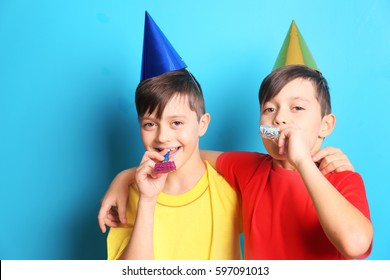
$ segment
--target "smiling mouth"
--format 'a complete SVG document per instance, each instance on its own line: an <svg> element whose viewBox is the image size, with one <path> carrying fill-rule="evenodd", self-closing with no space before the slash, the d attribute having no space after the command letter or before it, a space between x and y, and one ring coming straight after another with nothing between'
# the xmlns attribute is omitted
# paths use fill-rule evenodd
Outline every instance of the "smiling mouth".
<svg viewBox="0 0 390 280"><path fill-rule="evenodd" d="M167 150L171 153L169 154L173 154L178 151L181 147L176 147L172 148L155 148L159 153L164 150Z"/></svg>

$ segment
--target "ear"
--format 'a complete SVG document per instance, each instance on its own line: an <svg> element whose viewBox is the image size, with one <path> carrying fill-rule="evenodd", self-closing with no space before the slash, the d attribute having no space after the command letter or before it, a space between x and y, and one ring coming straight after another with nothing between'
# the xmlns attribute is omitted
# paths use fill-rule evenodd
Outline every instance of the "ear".
<svg viewBox="0 0 390 280"><path fill-rule="evenodd" d="M199 137L203 136L206 132L208 128L209 122L210 124L211 117L209 113L206 113L200 118L199 123L199 128L198 133Z"/></svg>
<svg viewBox="0 0 390 280"><path fill-rule="evenodd" d="M336 118L334 114L327 114L329 115L324 116L322 120L321 128L319 136L320 138L324 138L330 135L332 132L335 126L336 122Z"/></svg>

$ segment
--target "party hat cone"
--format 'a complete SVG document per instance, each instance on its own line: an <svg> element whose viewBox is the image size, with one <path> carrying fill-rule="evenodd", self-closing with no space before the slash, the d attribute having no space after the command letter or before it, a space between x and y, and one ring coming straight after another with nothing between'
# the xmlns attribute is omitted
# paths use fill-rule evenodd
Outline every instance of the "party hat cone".
<svg viewBox="0 0 390 280"><path fill-rule="evenodd" d="M144 42L142 60L141 81L147 79L158 76L165 73L188 67L178 54L171 44L157 25L147 11L145 13Z"/></svg>
<svg viewBox="0 0 390 280"><path fill-rule="evenodd" d="M302 64L319 71L319 69L305 41L302 35L296 25L295 21L293 20L286 36L284 42L276 60L273 70L280 67L285 65L296 64Z"/></svg>

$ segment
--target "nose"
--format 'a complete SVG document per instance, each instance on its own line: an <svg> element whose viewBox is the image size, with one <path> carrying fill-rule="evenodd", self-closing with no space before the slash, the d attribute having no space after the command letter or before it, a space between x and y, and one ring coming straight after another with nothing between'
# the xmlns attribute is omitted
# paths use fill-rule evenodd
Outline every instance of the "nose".
<svg viewBox="0 0 390 280"><path fill-rule="evenodd" d="M274 121L274 125L278 125L278 126L287 124L287 117L285 113L282 112L284 111L279 110L275 116Z"/></svg>
<svg viewBox="0 0 390 280"><path fill-rule="evenodd" d="M158 142L162 143L167 142L170 140L171 140L171 132L170 128L163 125L160 125L158 131L157 137L156 137Z"/></svg>

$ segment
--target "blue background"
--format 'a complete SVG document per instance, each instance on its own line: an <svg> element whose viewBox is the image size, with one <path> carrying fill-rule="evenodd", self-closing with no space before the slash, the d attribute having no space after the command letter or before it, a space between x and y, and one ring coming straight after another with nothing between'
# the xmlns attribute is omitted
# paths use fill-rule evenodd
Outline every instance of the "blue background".
<svg viewBox="0 0 390 280"><path fill-rule="evenodd" d="M334 134L325 141L325 146L337 146L345 152L365 181L375 231L373 251L369 259L390 259L390 197L388 161L389 155L389 131L388 118L390 78L390 24L389 20L390 2L385 0L371 1L248 1L193 1L67 0L62 1L40 0L32 1L0 0L0 209L1 216L0 259L106 259L105 235L101 233L97 224L97 215L101 198L116 173L138 163L143 152L140 140L133 99L134 91L139 81L145 9L149 12L202 85L212 121L208 133L200 142L203 149L265 151L258 136L259 108L257 102L257 91L262 80L271 70L292 20L296 22L320 68L330 84L334 112L338 118Z"/></svg>

